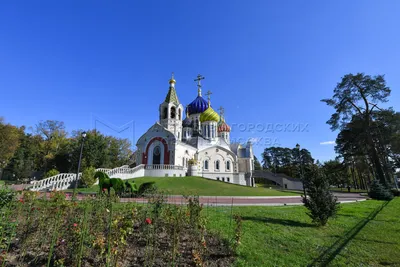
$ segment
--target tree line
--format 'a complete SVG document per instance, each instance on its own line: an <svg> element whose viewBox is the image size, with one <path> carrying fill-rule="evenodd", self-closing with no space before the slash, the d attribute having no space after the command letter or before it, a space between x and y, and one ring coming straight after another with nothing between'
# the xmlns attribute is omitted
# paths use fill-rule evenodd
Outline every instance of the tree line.
<svg viewBox="0 0 400 267"><path fill-rule="evenodd" d="M297 148L273 147L266 148L262 155L262 168L278 173L283 173L292 177L300 177L300 162L304 165L315 164L321 169L331 185L346 186L368 190L374 179L387 188L392 187L395 183L396 169L400 168L400 113L395 111L392 107L385 107L381 104L388 102L391 90L387 85L383 75L372 76L359 73L345 75L335 88L331 98L321 100L335 110L327 122L332 131L338 131L335 148L336 158L321 164L313 159L310 152L304 148L299 151Z"/></svg>
<svg viewBox="0 0 400 267"><path fill-rule="evenodd" d="M65 130L65 126L63 122L53 120L41 121L34 126L29 133L25 126L19 127L6 123L4 119L0 117L0 178L10 180L19 181L23 179L35 177L37 179L57 173L61 173L76 172L78 163L83 130L72 131L70 134ZM95 130L89 130L84 141L84 146L81 165L81 170L91 167L102 168L114 168L130 163L133 153L129 140L104 135Z"/></svg>

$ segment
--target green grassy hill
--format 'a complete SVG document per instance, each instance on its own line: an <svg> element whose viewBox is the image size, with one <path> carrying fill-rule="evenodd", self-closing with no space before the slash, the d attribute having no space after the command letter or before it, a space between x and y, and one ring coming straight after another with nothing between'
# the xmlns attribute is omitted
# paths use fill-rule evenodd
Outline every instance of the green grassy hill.
<svg viewBox="0 0 400 267"><path fill-rule="evenodd" d="M271 196L294 195L298 195L291 192L286 192L278 190L265 188L255 188L222 182L199 177L145 177L141 178L137 178L133 179L138 185L144 182L154 181L159 189L173 195L180 195L184 194L189 195L218 196Z"/></svg>
<svg viewBox="0 0 400 267"><path fill-rule="evenodd" d="M158 188L167 194L176 195L192 195L215 196L283 196L300 195L293 192L287 192L279 190L259 187L254 188L250 187L237 185L219 181L198 177L143 177L132 179L138 186L145 182L155 182ZM94 186L90 188L80 189L81 192L93 192L98 191L98 186Z"/></svg>

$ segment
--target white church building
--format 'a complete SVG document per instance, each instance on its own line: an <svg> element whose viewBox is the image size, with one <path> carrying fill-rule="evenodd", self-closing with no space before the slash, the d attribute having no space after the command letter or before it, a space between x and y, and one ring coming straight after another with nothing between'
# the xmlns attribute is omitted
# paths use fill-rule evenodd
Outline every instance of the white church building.
<svg viewBox="0 0 400 267"><path fill-rule="evenodd" d="M225 120L223 108L219 109L220 115L211 107L210 92L207 93L208 102L202 97L201 86L201 80L205 78L198 75L196 80L198 88L198 95L185 109L178 99L175 87L176 82L173 75L169 82L169 88L166 98L159 106L159 120L138 139L135 155L136 166L132 168L126 165L112 169L99 168L95 170L107 173L112 178L130 179L145 176L168 177L199 176L228 183L250 186L255 186L253 175L254 165L252 143L242 144L230 142L230 133L231 129ZM53 190L64 190L69 188L82 177L82 173L61 173L38 181L33 181L29 189L34 191ZM186 111L186 116L183 120L183 112Z"/></svg>
<svg viewBox="0 0 400 267"><path fill-rule="evenodd" d="M251 143L242 144L230 142L230 127L225 120L223 107L219 109L220 115L212 108L210 97L211 92L207 92L208 100L203 99L201 81L204 77L197 75L197 97L185 107L180 103L175 88L176 82L172 74L169 84L169 89L165 99L159 106L159 121L149 128L137 141L136 163L144 166L146 176L199 176L224 182L250 186L255 186L253 177L254 163L252 147Z"/></svg>

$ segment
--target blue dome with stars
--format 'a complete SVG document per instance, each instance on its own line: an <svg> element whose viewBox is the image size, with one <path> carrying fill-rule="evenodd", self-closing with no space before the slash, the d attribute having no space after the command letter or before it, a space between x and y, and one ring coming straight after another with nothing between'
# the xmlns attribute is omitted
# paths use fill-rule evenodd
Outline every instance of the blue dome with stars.
<svg viewBox="0 0 400 267"><path fill-rule="evenodd" d="M196 114L204 112L208 107L208 102L201 96L197 96L197 98L192 102L188 105L188 110L190 114Z"/></svg>

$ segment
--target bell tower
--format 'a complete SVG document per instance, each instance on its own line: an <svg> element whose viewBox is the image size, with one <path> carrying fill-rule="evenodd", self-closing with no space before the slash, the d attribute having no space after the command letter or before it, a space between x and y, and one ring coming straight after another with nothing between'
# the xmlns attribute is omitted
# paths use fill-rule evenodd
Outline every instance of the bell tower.
<svg viewBox="0 0 400 267"><path fill-rule="evenodd" d="M172 77L169 81L169 90L164 102L160 104L159 110L160 118L160 124L165 128L172 132L175 136L177 140L182 140L182 128L183 106L179 102L176 92L175 87L176 81L174 78L174 73L172 73Z"/></svg>

